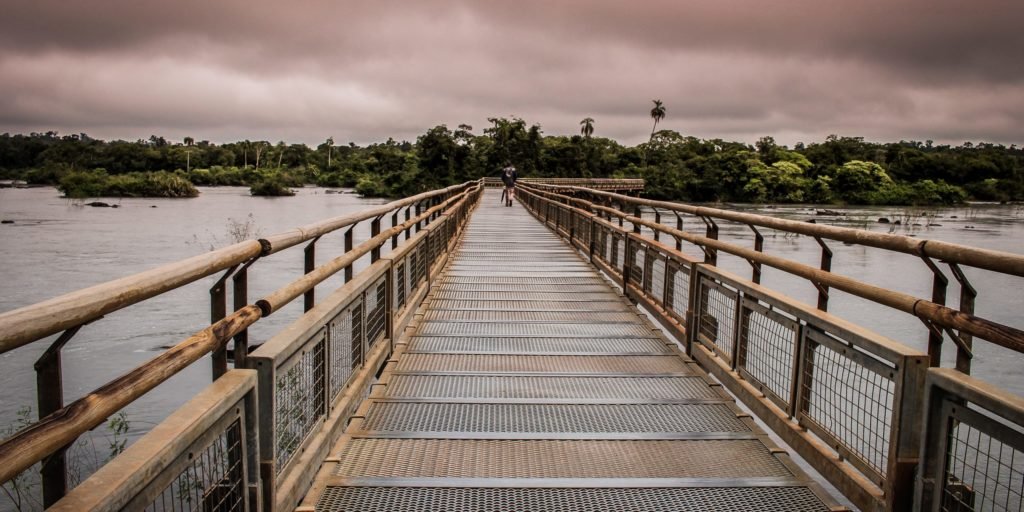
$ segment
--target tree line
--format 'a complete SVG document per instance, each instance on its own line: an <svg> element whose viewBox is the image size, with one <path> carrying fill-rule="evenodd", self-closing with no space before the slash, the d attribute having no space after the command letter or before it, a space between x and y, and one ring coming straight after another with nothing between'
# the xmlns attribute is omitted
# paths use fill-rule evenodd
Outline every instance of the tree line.
<svg viewBox="0 0 1024 512"><path fill-rule="evenodd" d="M432 127L413 142L392 140L366 145L336 145L330 137L317 146L249 140L220 144L186 138L179 142L156 136L134 141L103 141L84 134L60 135L56 132L0 135L0 177L58 186L69 196L194 195L194 185L251 186L255 194L278 195L305 184L355 188L358 193L371 196L398 197L498 173L507 163L517 166L521 177L644 177L647 197L690 202L744 202L886 204L951 204L967 200L1024 201L1024 150L991 143L936 145L930 141L868 142L861 137L829 136L823 141L786 147L765 135L753 145L719 139L700 139L657 127L666 110L658 100L650 113L655 122L649 141L631 147L595 134L599 124L592 118L583 119L578 136L544 135L541 126L516 118L489 118L489 125L478 133L469 125Z"/></svg>

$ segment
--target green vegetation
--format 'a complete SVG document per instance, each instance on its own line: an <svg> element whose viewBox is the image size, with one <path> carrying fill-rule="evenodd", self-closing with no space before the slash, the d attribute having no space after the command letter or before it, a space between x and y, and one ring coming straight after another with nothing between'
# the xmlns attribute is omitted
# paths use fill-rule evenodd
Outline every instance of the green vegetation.
<svg viewBox="0 0 1024 512"><path fill-rule="evenodd" d="M160 197L181 198L198 196L198 190L186 176L163 171L142 173L136 172L112 176L104 169L97 169L89 171L70 172L63 175L57 186L68 198L111 197Z"/></svg>
<svg viewBox="0 0 1024 512"><path fill-rule="evenodd" d="M256 196L294 196L296 193L289 188L290 181L287 176L278 173L274 173L260 177L250 188L251 195ZM297 186L303 186L300 182Z"/></svg>
<svg viewBox="0 0 1024 512"><path fill-rule="evenodd" d="M331 137L314 149L302 144L243 141L219 145L186 137L180 144L155 136L133 142L95 140L83 134L62 136L56 134L0 135L0 177L58 185L70 197L135 196L150 195L188 198L196 192L187 184L249 186L254 195L290 195L291 189L308 183L329 187L352 187L362 195L392 197L403 196L484 176L494 176L509 161L519 169L521 177L641 177L647 181L647 197L692 202L743 202L885 204L929 205L958 203L966 199L1001 201L1024 201L1024 149L984 143L951 146L917 142L872 143L857 137L830 136L822 142L785 147L764 136L753 145L716 139L698 139L659 127L666 116L665 105L656 99L649 115L655 124L649 141L630 147L599 135L600 123L589 117L580 122L580 135L546 136L540 126L517 118L492 118L480 134L465 124L452 129L442 124L428 130L413 142L389 140L362 147L354 144L336 145Z"/></svg>

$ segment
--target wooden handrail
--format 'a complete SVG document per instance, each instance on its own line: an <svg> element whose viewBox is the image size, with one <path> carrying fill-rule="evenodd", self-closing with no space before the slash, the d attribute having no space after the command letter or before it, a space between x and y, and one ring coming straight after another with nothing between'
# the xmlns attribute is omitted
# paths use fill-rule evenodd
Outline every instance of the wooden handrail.
<svg viewBox="0 0 1024 512"><path fill-rule="evenodd" d="M246 262L258 256L272 254L322 235L424 200L440 196L448 196L478 183L473 181L443 189L423 193L355 213L315 223L258 240L251 240L108 282L65 294L43 302L0 313L0 354L79 325L83 325L113 312L172 290Z"/></svg>
<svg viewBox="0 0 1024 512"><path fill-rule="evenodd" d="M621 203L689 214L694 216L719 219L844 242L884 249L920 257L924 256L943 261L1024 277L1024 255L978 248L935 240L924 240L900 235L877 233L865 230L801 222L754 214L744 213L714 208L645 199L581 187L563 186L556 187L540 184L528 184L541 190L554 188L585 193L610 199Z"/></svg>
<svg viewBox="0 0 1024 512"><path fill-rule="evenodd" d="M595 216L591 211L600 211L612 214L637 226L644 226L696 245L722 251L747 260L764 264L803 278L811 282L831 287L913 315L943 327L956 329L1018 352L1024 352L1024 331L907 294L864 283L857 280L780 257L770 255L722 241L680 230L631 215L609 207L598 205L582 199L557 196L584 206L580 208L567 205L560 206L577 210L578 214ZM532 195L546 201L555 201L540 195L556 195L548 192L523 190L524 194ZM616 229L622 229L598 217L596 220Z"/></svg>

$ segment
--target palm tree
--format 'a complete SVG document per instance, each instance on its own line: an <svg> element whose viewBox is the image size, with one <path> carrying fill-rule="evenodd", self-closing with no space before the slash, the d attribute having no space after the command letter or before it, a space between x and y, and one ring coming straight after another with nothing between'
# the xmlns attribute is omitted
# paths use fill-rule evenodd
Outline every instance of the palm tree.
<svg viewBox="0 0 1024 512"><path fill-rule="evenodd" d="M328 137L326 141L328 152L328 156L327 165L328 169L330 169L331 163L331 157L332 149L334 144L334 140L333 137Z"/></svg>
<svg viewBox="0 0 1024 512"><path fill-rule="evenodd" d="M591 136L594 130L593 126L594 120L593 118L587 117L580 122L580 125L582 125L581 134L585 137L589 139Z"/></svg>
<svg viewBox="0 0 1024 512"><path fill-rule="evenodd" d="M655 106L650 110L650 115L654 120L654 124L652 130L651 137L652 141L655 133L658 122L663 119L666 115L666 110L661 100L652 100Z"/></svg>

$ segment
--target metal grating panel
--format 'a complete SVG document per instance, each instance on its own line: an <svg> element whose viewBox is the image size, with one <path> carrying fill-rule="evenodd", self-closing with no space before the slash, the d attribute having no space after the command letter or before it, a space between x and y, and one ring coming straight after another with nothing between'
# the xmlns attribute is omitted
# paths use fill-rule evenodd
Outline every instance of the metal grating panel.
<svg viewBox="0 0 1024 512"><path fill-rule="evenodd" d="M581 311L566 312L548 311L494 311L438 310L432 308L425 315L425 321L443 321L489 323L545 323L549 324L562 323L615 323L622 324L639 322L638 314L630 312L603 312Z"/></svg>
<svg viewBox="0 0 1024 512"><path fill-rule="evenodd" d="M482 403L373 402L361 428L367 431L410 432L544 433L669 433L694 432L750 432L728 404L538 404Z"/></svg>
<svg viewBox="0 0 1024 512"><path fill-rule="evenodd" d="M426 487L328 487L319 499L316 510L333 511L367 510L405 512L424 512L440 510L506 511L510 510L584 512L627 510L657 512L746 512L752 510L763 512L825 512L830 510L805 487L726 487L704 488L452 488Z"/></svg>
<svg viewBox="0 0 1024 512"><path fill-rule="evenodd" d="M788 477L793 474L757 440L482 440L353 438L348 444L335 472L336 476L379 477L502 478L731 478Z"/></svg>
<svg viewBox="0 0 1024 512"><path fill-rule="evenodd" d="M539 266L534 262L508 262L498 262L478 261L474 259L458 258L448 267L448 271L513 271L536 272L585 272L592 273L592 267L582 263L578 259L570 260L546 260L543 265Z"/></svg>
<svg viewBox="0 0 1024 512"><path fill-rule="evenodd" d="M623 302L616 300L602 301L538 300L435 300L430 303L431 311L448 310L479 311L483 310L506 311L547 311L551 312L564 311L579 311L583 312L612 311L626 312L630 310ZM503 298L507 298L507 294L502 294Z"/></svg>
<svg viewBox="0 0 1024 512"><path fill-rule="evenodd" d="M452 322L428 321L423 324L418 334L425 335L432 335L498 337L522 336L529 337L649 337L652 333L651 329L639 324L573 324L569 323L555 324L530 324L526 323L512 324L491 323L487 324Z"/></svg>
<svg viewBox="0 0 1024 512"><path fill-rule="evenodd" d="M587 294L604 294L611 293L608 285L604 283L587 285L579 284L575 285L559 284L533 284L527 283L519 284L497 283L449 283L445 284L438 284L434 289L442 291L481 292L499 292L504 293L525 292L536 293Z"/></svg>
<svg viewBox="0 0 1024 512"><path fill-rule="evenodd" d="M438 376L414 375L396 375L388 384L385 396L393 398L470 398L491 399L504 398L527 399L683 399L687 398L704 399L719 399L718 394L699 377L590 377L574 376L570 377L554 376L547 377L442 375Z"/></svg>
<svg viewBox="0 0 1024 512"><path fill-rule="evenodd" d="M438 290L433 293L436 299L467 301L499 301L503 300L518 301L552 301L561 303L578 302L608 302L617 301L618 295L604 286L604 289L596 292L583 292L572 290L533 291L514 291L510 290L498 291L470 291Z"/></svg>
<svg viewBox="0 0 1024 512"><path fill-rule="evenodd" d="M538 355L428 354L403 354L396 369L403 372L465 372L469 371L486 372L541 372L564 373L619 373L642 374L677 373L690 373L682 358L673 355L663 356L560 356Z"/></svg>
<svg viewBox="0 0 1024 512"><path fill-rule="evenodd" d="M525 338L491 337L485 338L436 336L438 337L415 337L410 341L409 352L464 352L524 354L579 353L637 353L666 354L671 352L660 339L652 338Z"/></svg>
<svg viewBox="0 0 1024 512"><path fill-rule="evenodd" d="M454 260L458 264L491 265L501 262L509 262L509 253L500 251L488 253L460 251ZM554 262L558 263L567 262L579 262L580 258L569 255L565 255L564 251L549 254L544 257L545 262ZM523 251L517 253L521 258L523 255ZM525 235L526 236L534 237L534 233Z"/></svg>
<svg viewBox="0 0 1024 512"><path fill-rule="evenodd" d="M607 283L602 279L593 275L593 272L588 272L589 276L569 277L558 277L538 275L516 276L490 276L486 275L476 276L468 276L448 275L442 279L441 284L481 284L485 283L509 285L518 284L525 284L535 288L542 288L546 285L603 285L607 291Z"/></svg>

